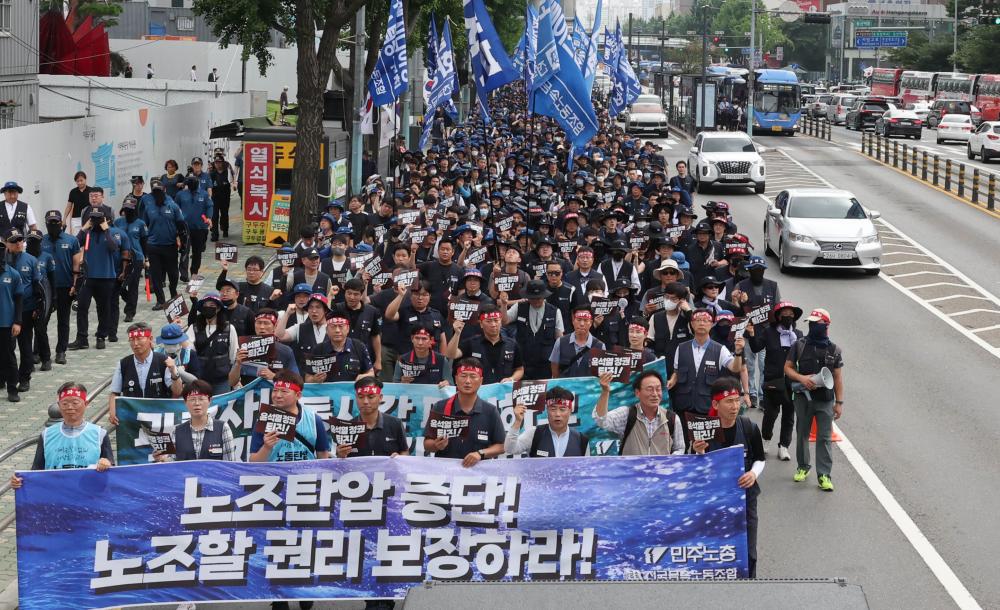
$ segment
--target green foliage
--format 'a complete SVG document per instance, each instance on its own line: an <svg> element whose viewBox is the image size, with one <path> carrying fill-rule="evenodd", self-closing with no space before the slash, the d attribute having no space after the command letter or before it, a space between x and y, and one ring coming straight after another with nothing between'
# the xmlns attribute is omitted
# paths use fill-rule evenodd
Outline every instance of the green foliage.
<svg viewBox="0 0 1000 610"><path fill-rule="evenodd" d="M957 58L959 66L965 71L973 73L997 73L998 69L997 57L1000 57L1000 27L993 25L979 25L974 27L964 36L960 37Z"/></svg>
<svg viewBox="0 0 1000 610"><path fill-rule="evenodd" d="M911 31L909 35L908 47L890 50L888 56L890 64L912 70L929 71L950 71L952 67L951 57L953 48L952 38L939 37L931 42L923 31Z"/></svg>
<svg viewBox="0 0 1000 610"><path fill-rule="evenodd" d="M76 20L71 26L75 28L88 17L93 17L95 21L103 23L107 26L117 25L117 17L124 10L122 4L123 0L44 0L39 3L39 8L42 13L52 9L65 13L75 8L76 12Z"/></svg>
<svg viewBox="0 0 1000 610"><path fill-rule="evenodd" d="M826 66L826 54L829 44L830 26L822 25L806 24L800 21L789 23L781 23L781 29L787 40L784 46L784 64L797 63L804 69L810 71L824 71Z"/></svg>
<svg viewBox="0 0 1000 610"><path fill-rule="evenodd" d="M253 56L257 59L260 69L261 75L265 75L268 67L273 64L273 56L268 48L271 38L271 29L280 31L289 41L294 41L296 37L293 31L294 21L294 0L195 0L193 9L196 14L205 17L212 28L213 34L218 37L220 48L226 48L232 44L243 45L243 59Z"/></svg>

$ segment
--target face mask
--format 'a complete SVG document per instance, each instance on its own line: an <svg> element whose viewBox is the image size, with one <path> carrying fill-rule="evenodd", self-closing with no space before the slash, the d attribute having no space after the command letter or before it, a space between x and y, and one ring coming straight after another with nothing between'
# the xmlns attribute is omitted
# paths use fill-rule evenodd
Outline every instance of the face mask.
<svg viewBox="0 0 1000 610"><path fill-rule="evenodd" d="M717 324L712 329L710 333L712 339L723 344L728 340L730 329L730 324Z"/></svg>
<svg viewBox="0 0 1000 610"><path fill-rule="evenodd" d="M502 189L501 193L505 196L509 196L511 191L509 190L511 189Z"/></svg>
<svg viewBox="0 0 1000 610"><path fill-rule="evenodd" d="M678 308L678 303L675 302L668 299L666 299L664 303L665 307L665 311L672 312Z"/></svg>
<svg viewBox="0 0 1000 610"><path fill-rule="evenodd" d="M583 186L585 181L583 179L579 178L578 177L575 181L575 185L578 187L582 187Z"/></svg>
<svg viewBox="0 0 1000 610"><path fill-rule="evenodd" d="M814 340L827 338L828 329L828 325L821 322L809 322L809 326L808 337Z"/></svg>
<svg viewBox="0 0 1000 610"><path fill-rule="evenodd" d="M202 313L206 319L214 319L218 312L218 308L215 306L202 306Z"/></svg>
<svg viewBox="0 0 1000 610"><path fill-rule="evenodd" d="M52 224L46 224L46 229L49 236L53 238L57 238L62 232L62 228L60 224L54 223Z"/></svg>
<svg viewBox="0 0 1000 610"><path fill-rule="evenodd" d="M346 249L342 247L332 247L331 250L332 255L338 257L344 256L346 252Z"/></svg>
<svg viewBox="0 0 1000 610"><path fill-rule="evenodd" d="M27 244L26 249L27 253L33 255L31 256L39 257L41 253L41 242L37 240L29 240Z"/></svg>
<svg viewBox="0 0 1000 610"><path fill-rule="evenodd" d="M428 173L430 176L434 176L437 174L437 170L435 168L431 168L428 172Z"/></svg>
<svg viewBox="0 0 1000 610"><path fill-rule="evenodd" d="M161 206L165 204L165 193L161 190L155 188L152 192L153 199L156 204Z"/></svg>
<svg viewBox="0 0 1000 610"><path fill-rule="evenodd" d="M616 261L622 261L624 258L624 254L620 252L616 252L612 254L612 258Z"/></svg>
<svg viewBox="0 0 1000 610"><path fill-rule="evenodd" d="M481 218L485 218L488 216L489 212L490 211L486 208L483 208L479 209L479 215Z"/></svg>
<svg viewBox="0 0 1000 610"><path fill-rule="evenodd" d="M180 353L181 349L180 345L165 345L163 347L164 353L172 357Z"/></svg>
<svg viewBox="0 0 1000 610"><path fill-rule="evenodd" d="M794 323L794 316L780 316L779 321L780 325L786 328L791 328Z"/></svg>
<svg viewBox="0 0 1000 610"><path fill-rule="evenodd" d="M231 306L234 302L234 300L230 299L221 299L221 302L223 306L227 308Z"/></svg>
<svg viewBox="0 0 1000 610"><path fill-rule="evenodd" d="M761 269L754 269L748 272L748 273L752 283L758 285L762 283L764 278L764 271Z"/></svg>
<svg viewBox="0 0 1000 610"><path fill-rule="evenodd" d="M124 211L124 216L126 220L130 223L134 221L136 217L136 213L135 210L132 210L128 209Z"/></svg>

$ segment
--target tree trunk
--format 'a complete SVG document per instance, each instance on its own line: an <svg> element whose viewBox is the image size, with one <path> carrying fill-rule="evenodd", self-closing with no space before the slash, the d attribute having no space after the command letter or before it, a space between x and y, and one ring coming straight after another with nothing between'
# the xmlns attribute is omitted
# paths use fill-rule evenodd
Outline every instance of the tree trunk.
<svg viewBox="0 0 1000 610"><path fill-rule="evenodd" d="M298 87L297 92L299 112L296 131L295 161L292 178L292 188L289 230L289 241L295 242L301 228L313 222L318 211L318 180L320 171L321 147L324 136L322 120L324 103L323 96L329 72L323 73L315 48L315 29L312 0L297 0L296 5L296 26Z"/></svg>

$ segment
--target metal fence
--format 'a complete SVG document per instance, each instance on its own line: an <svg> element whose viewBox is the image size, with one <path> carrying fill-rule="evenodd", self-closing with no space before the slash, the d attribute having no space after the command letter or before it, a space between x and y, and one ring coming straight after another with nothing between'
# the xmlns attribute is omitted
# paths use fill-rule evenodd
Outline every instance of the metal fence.
<svg viewBox="0 0 1000 610"><path fill-rule="evenodd" d="M907 173L916 178L977 205L983 205L989 210L995 210L997 184L997 174L962 162L956 162L949 158L941 159L939 155L919 146L889 139L873 133L862 134L862 152L873 159Z"/></svg>
<svg viewBox="0 0 1000 610"><path fill-rule="evenodd" d="M831 124L825 119L818 119L814 117L803 115L799 121L801 133L828 141L831 141L832 128Z"/></svg>

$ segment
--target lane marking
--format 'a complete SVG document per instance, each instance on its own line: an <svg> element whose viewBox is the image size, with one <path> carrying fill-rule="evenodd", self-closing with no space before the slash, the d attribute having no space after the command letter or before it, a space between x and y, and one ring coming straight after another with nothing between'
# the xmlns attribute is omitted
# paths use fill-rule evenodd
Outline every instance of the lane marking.
<svg viewBox="0 0 1000 610"><path fill-rule="evenodd" d="M948 315L955 317L973 314L976 313L996 313L1000 314L1000 310L988 309L977 308L975 309L964 310L954 313Z"/></svg>
<svg viewBox="0 0 1000 610"><path fill-rule="evenodd" d="M971 333L972 332L976 333L989 331L993 330L1000 329L1000 324L996 324L996 325L989 326L976 329L972 329Z"/></svg>
<svg viewBox="0 0 1000 610"><path fill-rule="evenodd" d="M910 291L917 290L931 287L944 286L950 286L966 288L969 287L965 285L953 282L938 282L927 284L912 286L907 289ZM900 276L893 276L896 277L902 277Z"/></svg>
<svg viewBox="0 0 1000 610"><path fill-rule="evenodd" d="M979 299L989 301L988 297L974 295L958 294L953 295L938 297L925 300L930 303L953 299L960 298Z"/></svg>
<svg viewBox="0 0 1000 610"><path fill-rule="evenodd" d="M838 445L851 465L862 479L890 517L959 608L966 610L982 610L980 605L906 511L899 503L842 430L834 423L833 428L843 439ZM993 347L885 274L878 274L882 279L940 319L995 356L1000 358L1000 348ZM919 273L937 273L941 275L954 275L983 294L996 298L959 271L907 236L883 219L878 219L886 227L906 240L954 273L926 272ZM830 188L836 188L829 182L784 152L778 151L807 173L813 176ZM769 199L763 195L757 195L769 203Z"/></svg>
<svg viewBox="0 0 1000 610"><path fill-rule="evenodd" d="M913 272L902 274L895 275L892 277L897 278L913 277L912 276L928 274L950 276L955 274L942 272L932 271L919 271L917 272Z"/></svg>

